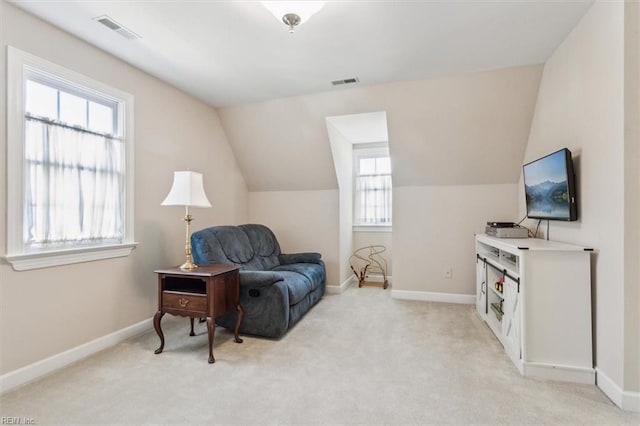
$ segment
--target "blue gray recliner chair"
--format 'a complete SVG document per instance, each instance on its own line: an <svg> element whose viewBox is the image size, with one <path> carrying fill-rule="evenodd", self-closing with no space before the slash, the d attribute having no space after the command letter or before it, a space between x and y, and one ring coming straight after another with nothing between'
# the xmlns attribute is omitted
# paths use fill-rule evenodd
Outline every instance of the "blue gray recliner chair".
<svg viewBox="0 0 640 426"><path fill-rule="evenodd" d="M191 237L192 251L194 262L199 265L214 263L236 264L240 266L240 303L244 311L244 316L240 329L240 333L271 337L280 337L290 328L314 305L323 297L326 284L326 275L325 266L319 253L282 254L277 239L270 229L263 225L249 224L238 226L217 226L204 229L193 233ZM237 314L233 312L216 319L216 323L228 329L234 329Z"/></svg>

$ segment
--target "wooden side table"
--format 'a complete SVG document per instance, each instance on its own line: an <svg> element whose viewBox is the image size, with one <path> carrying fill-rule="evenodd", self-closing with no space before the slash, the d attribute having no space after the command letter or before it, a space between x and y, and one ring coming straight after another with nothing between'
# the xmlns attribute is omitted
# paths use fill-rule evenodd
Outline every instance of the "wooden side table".
<svg viewBox="0 0 640 426"><path fill-rule="evenodd" d="M243 310L239 303L239 267L234 265L217 264L203 266L191 271L184 271L177 267L173 268L154 270L158 275L158 310L154 316L154 327L160 339L160 346L154 354L162 353L164 346L164 337L161 327L161 319L165 313L181 316L189 317L191 327L190 336L194 336L194 318L206 318L209 343L209 363L214 363L213 348L215 329L215 318L234 310L238 311L238 317L234 332L235 341L242 344L242 340L238 334L243 315Z"/></svg>

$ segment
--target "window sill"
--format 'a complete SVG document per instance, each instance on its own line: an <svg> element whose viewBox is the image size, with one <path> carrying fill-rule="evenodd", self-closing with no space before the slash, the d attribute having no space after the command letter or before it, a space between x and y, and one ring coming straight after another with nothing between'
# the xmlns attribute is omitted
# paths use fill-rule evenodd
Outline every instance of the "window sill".
<svg viewBox="0 0 640 426"><path fill-rule="evenodd" d="M388 233L392 232L392 226L382 225L354 225L353 228L353 232L384 232Z"/></svg>
<svg viewBox="0 0 640 426"><path fill-rule="evenodd" d="M103 246L99 246L68 249L52 251L28 253L12 255L7 255L3 258L11 264L14 270L21 271L86 262L128 256L131 252L139 243L136 242Z"/></svg>

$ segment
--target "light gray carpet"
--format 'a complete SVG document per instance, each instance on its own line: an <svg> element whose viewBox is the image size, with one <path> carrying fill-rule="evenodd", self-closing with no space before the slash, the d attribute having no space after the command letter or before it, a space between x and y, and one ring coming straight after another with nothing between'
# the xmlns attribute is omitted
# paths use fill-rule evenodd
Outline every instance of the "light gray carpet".
<svg viewBox="0 0 640 426"><path fill-rule="evenodd" d="M491 332L474 313L473 306L392 300L388 291L377 288L353 288L340 295L327 295L283 339L276 341L245 336L243 344L235 344L229 331L218 328L215 341L216 364L207 364L207 341L205 327L199 324L196 337L188 337L188 319L166 316L163 321L166 340L165 353L153 355L159 341L153 330L1 397L1 415L33 418L39 424L444 424L640 424L640 415L621 411L595 386L539 381L521 377Z"/></svg>

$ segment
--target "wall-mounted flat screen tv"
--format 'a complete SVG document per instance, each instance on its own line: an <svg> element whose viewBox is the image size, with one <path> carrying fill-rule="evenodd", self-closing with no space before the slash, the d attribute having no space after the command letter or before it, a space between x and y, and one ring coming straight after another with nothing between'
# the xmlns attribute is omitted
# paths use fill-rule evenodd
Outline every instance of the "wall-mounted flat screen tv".
<svg viewBox="0 0 640 426"><path fill-rule="evenodd" d="M527 217L537 219L572 221L577 220L577 207L575 185L575 178L571 152L565 148L524 165L523 170L527 213Z"/></svg>

